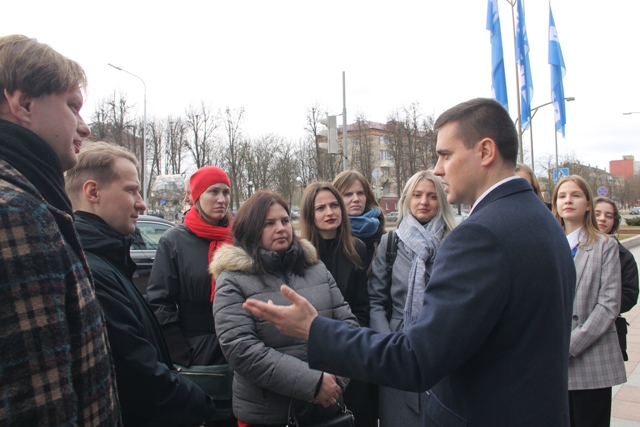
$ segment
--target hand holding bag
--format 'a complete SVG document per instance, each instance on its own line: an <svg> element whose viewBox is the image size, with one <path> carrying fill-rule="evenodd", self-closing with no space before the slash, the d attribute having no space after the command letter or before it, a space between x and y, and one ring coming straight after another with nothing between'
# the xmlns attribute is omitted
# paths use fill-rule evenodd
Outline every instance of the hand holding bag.
<svg viewBox="0 0 640 427"><path fill-rule="evenodd" d="M291 427L355 427L355 418L352 412L348 410L344 404L337 403L339 410L335 413L327 418L316 421L311 421L300 424L297 411L293 409L293 398L289 406L289 419L288 426Z"/></svg>

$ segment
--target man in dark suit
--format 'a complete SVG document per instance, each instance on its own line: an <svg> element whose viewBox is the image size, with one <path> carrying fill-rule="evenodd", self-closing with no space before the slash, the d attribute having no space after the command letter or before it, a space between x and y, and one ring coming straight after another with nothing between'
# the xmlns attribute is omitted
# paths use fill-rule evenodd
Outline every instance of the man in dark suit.
<svg viewBox="0 0 640 427"><path fill-rule="evenodd" d="M437 254L419 318L405 333L378 334L368 329L351 328L318 316L305 300L284 286L281 292L294 303L286 308L248 300L244 306L253 313L274 323L283 333L308 340L309 363L312 367L329 372L410 391L425 391L423 426L568 426L567 376L571 313L576 276L571 254L562 229L526 181L514 175L517 152L517 134L508 114L498 102L488 99L475 99L456 106L442 114L436 122L438 162L434 171L445 184L449 202L473 205L469 218L447 236Z"/></svg>

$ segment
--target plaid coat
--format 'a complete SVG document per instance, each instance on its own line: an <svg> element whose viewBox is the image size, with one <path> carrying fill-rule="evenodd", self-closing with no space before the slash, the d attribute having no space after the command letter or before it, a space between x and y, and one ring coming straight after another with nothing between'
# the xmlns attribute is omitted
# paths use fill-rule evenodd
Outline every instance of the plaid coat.
<svg viewBox="0 0 640 427"><path fill-rule="evenodd" d="M119 408L116 394L115 377L108 345L103 314L96 299L88 267L75 232L72 219L68 214L49 205L35 187L22 175L5 161L0 161L0 426L114 426L120 424Z"/></svg>
<svg viewBox="0 0 640 427"><path fill-rule="evenodd" d="M569 390L580 390L604 388L626 382L625 368L619 345L614 322L620 311L621 293L621 279L620 264L617 241L612 237L601 236L597 241L583 247L587 236L582 238L574 260L576 268L577 280L573 309L569 364Z"/></svg>

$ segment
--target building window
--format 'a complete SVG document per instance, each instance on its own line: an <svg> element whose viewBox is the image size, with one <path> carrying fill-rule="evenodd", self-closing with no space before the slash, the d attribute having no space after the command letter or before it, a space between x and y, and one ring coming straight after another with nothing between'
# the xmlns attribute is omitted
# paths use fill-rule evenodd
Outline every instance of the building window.
<svg viewBox="0 0 640 427"><path fill-rule="evenodd" d="M360 138L352 138L352 145L355 146L359 146L361 142Z"/></svg>
<svg viewBox="0 0 640 427"><path fill-rule="evenodd" d="M389 202L385 202L385 210L389 210Z"/></svg>
<svg viewBox="0 0 640 427"><path fill-rule="evenodd" d="M380 144L389 146L389 141L388 136L384 135L382 136L380 136Z"/></svg>
<svg viewBox="0 0 640 427"><path fill-rule="evenodd" d="M385 150L381 150L380 153L380 160L392 160L392 157L390 152Z"/></svg>

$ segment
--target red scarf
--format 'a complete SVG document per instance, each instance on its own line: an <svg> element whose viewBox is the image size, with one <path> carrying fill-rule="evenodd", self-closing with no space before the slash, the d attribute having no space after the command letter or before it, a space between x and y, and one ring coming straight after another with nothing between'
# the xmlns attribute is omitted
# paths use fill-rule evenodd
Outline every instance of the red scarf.
<svg viewBox="0 0 640 427"><path fill-rule="evenodd" d="M231 218L228 214L229 223L226 227L214 226L206 222L200 217L195 208L191 208L186 214L184 220L184 225L197 236L210 241L208 256L208 264L212 261L213 254L218 248L224 244L232 244L231 222ZM215 280L212 276L211 294L210 301L213 302L215 294Z"/></svg>

